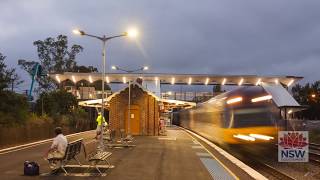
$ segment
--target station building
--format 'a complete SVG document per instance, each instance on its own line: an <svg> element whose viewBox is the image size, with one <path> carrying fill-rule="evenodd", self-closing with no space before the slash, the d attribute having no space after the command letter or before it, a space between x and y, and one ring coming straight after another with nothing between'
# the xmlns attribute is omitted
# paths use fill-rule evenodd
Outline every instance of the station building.
<svg viewBox="0 0 320 180"><path fill-rule="evenodd" d="M113 94L107 99L109 106L109 124L110 128L119 132L121 128L126 130L126 133L130 128L130 133L134 135L158 135L159 129L159 119L160 103L159 98L152 93L145 89L138 83L131 83L131 88L130 119L130 123L128 123L129 99L129 87L126 88ZM131 126L128 128L128 124Z"/></svg>

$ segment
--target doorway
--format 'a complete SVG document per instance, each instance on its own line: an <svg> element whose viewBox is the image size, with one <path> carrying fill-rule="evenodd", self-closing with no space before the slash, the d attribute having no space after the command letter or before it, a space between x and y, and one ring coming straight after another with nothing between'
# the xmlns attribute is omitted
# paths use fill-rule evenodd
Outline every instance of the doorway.
<svg viewBox="0 0 320 180"><path fill-rule="evenodd" d="M140 113L139 106L133 105L131 105L130 112L130 133L133 135L140 135ZM128 134L128 108L125 112L125 129Z"/></svg>

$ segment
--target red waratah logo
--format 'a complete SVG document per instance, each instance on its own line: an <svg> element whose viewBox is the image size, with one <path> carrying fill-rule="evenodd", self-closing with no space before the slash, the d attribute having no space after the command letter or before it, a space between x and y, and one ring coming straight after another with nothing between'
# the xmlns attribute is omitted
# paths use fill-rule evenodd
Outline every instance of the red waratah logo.
<svg viewBox="0 0 320 180"><path fill-rule="evenodd" d="M280 141L279 145L286 149L292 148L296 148L300 149L308 145L306 136L305 138L302 133L297 133L295 132L291 133L289 132L288 134L284 134L284 136L282 137L280 137Z"/></svg>

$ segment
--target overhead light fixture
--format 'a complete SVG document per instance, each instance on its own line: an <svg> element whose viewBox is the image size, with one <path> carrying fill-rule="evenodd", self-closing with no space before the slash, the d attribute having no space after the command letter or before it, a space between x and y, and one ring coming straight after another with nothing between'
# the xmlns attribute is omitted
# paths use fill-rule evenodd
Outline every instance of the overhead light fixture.
<svg viewBox="0 0 320 180"><path fill-rule="evenodd" d="M92 77L90 75L89 77L89 82L92 83L93 83Z"/></svg>
<svg viewBox="0 0 320 180"><path fill-rule="evenodd" d="M270 95L265 95L267 96L263 96L251 99L251 102L255 103L253 102L258 102L272 99L272 96Z"/></svg>
<svg viewBox="0 0 320 180"><path fill-rule="evenodd" d="M238 84L240 87L243 83L244 79L242 78L241 78Z"/></svg>
<svg viewBox="0 0 320 180"><path fill-rule="evenodd" d="M314 98L317 96L314 94L312 94L311 97Z"/></svg>
<svg viewBox="0 0 320 180"><path fill-rule="evenodd" d="M172 85L175 84L175 79L176 78L172 77L171 82Z"/></svg>
<svg viewBox="0 0 320 180"><path fill-rule="evenodd" d="M208 85L209 81L209 78L206 78L205 85Z"/></svg>
<svg viewBox="0 0 320 180"><path fill-rule="evenodd" d="M294 111L290 110L289 109L288 114L290 114Z"/></svg>
<svg viewBox="0 0 320 180"><path fill-rule="evenodd" d="M188 84L191 85L192 81L192 79L193 78L189 77Z"/></svg>
<svg viewBox="0 0 320 180"><path fill-rule="evenodd" d="M58 82L59 84L61 82L59 77L60 76L56 75L56 79Z"/></svg>
<svg viewBox="0 0 320 180"><path fill-rule="evenodd" d="M72 76L72 80L75 84L76 82L76 80L73 74Z"/></svg>
<svg viewBox="0 0 320 180"><path fill-rule="evenodd" d="M78 29L74 29L72 32L75 34L80 35L85 35L85 32Z"/></svg>
<svg viewBox="0 0 320 180"><path fill-rule="evenodd" d="M227 104L231 104L235 103L240 102L243 100L242 97L237 97L235 98L234 98L227 100L226 104L227 102Z"/></svg>
<svg viewBox="0 0 320 180"><path fill-rule="evenodd" d="M287 85L288 87L293 84L294 80L292 79Z"/></svg>
<svg viewBox="0 0 320 180"><path fill-rule="evenodd" d="M222 85L225 85L226 81L226 78L224 78L222 82Z"/></svg>
<svg viewBox="0 0 320 180"><path fill-rule="evenodd" d="M158 77L155 77L155 83L157 87L158 84Z"/></svg>
<svg viewBox="0 0 320 180"><path fill-rule="evenodd" d="M260 85L261 81L261 78L259 78L255 85L257 86Z"/></svg>
<svg viewBox="0 0 320 180"><path fill-rule="evenodd" d="M131 38L136 38L139 34L137 29L135 28L132 28L128 29L128 31L126 33L127 36Z"/></svg>

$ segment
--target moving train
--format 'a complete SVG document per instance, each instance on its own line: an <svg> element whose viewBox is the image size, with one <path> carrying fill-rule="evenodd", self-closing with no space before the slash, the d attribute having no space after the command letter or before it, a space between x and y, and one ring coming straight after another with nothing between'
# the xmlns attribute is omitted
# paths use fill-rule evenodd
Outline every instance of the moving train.
<svg viewBox="0 0 320 180"><path fill-rule="evenodd" d="M198 104L196 107L179 111L178 120L177 124L185 128L193 131L201 135L210 140L220 144L249 144L247 143L264 144L274 144L277 139L277 135L278 131L283 129L284 124L284 120L282 120L280 110L273 100L272 95L268 93L262 86L250 86L246 87L243 87L221 94L203 103Z"/></svg>

